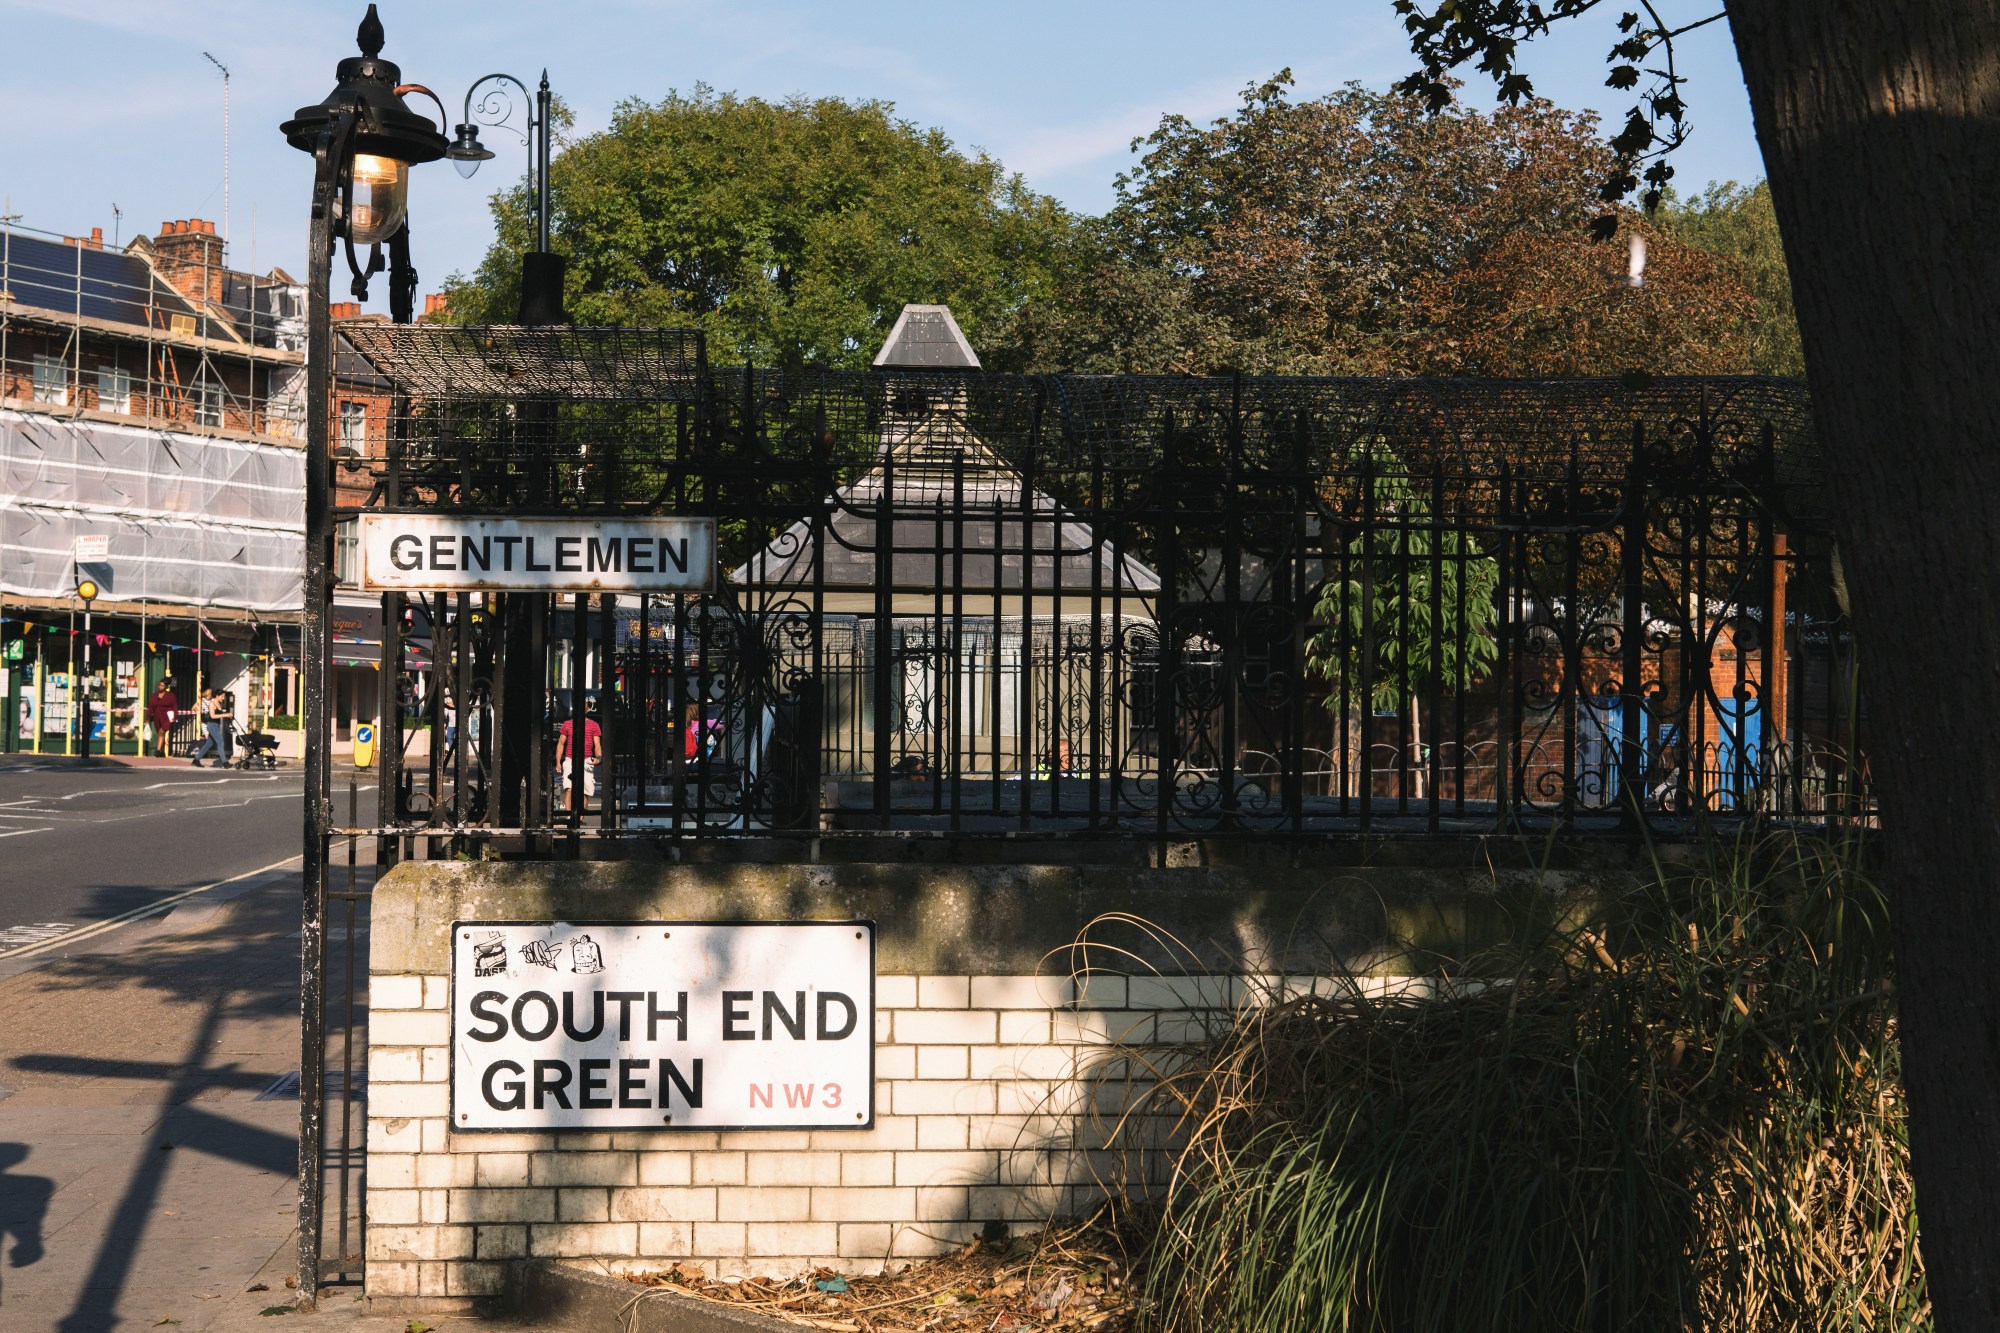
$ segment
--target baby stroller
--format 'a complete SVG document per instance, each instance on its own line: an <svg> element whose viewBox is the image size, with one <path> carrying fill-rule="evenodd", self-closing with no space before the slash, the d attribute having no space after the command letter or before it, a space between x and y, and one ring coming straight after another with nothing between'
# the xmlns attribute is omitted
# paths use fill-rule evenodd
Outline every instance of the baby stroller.
<svg viewBox="0 0 2000 1333"><path fill-rule="evenodd" d="M278 741L272 734L250 729L234 739L237 750L234 766L242 770L275 769L279 766L277 757Z"/></svg>

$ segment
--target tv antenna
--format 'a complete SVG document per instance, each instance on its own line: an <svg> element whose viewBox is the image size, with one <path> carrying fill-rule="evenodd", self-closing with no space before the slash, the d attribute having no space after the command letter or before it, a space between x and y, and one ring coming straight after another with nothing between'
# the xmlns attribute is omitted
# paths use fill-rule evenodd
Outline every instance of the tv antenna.
<svg viewBox="0 0 2000 1333"><path fill-rule="evenodd" d="M122 230L122 209L114 201L111 205L111 210L114 216L114 249L119 247Z"/></svg>
<svg viewBox="0 0 2000 1333"><path fill-rule="evenodd" d="M230 89L231 75L229 69L211 53L204 51L203 56L221 72L224 83L224 204L223 237L226 243L229 237L230 227Z"/></svg>

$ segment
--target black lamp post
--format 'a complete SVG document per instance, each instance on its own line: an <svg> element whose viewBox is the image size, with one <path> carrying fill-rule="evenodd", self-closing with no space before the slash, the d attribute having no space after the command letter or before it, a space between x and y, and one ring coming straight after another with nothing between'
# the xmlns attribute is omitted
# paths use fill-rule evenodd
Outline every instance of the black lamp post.
<svg viewBox="0 0 2000 1333"><path fill-rule="evenodd" d="M552 97L546 69L532 99L524 82L506 73L488 74L473 82L466 95L463 116L447 154L460 174L469 179L482 163L496 156L479 141L478 126L506 128L520 137L528 149L529 177L535 192L536 242L534 250L524 254L519 319L524 326L565 323L562 305L565 261L550 250L551 209L549 180ZM513 127L513 101L502 84L512 84L523 96L526 132Z"/></svg>
<svg viewBox="0 0 2000 1333"><path fill-rule="evenodd" d="M329 294L333 246L343 243L357 297L365 297L368 277L382 269L381 245L389 244L392 318L403 324L411 319L416 277L409 261L407 215L408 168L443 157L449 145L436 126L404 105L403 93L430 90L403 84L398 66L380 57L385 32L372 3L356 33L361 54L338 63L335 88L322 102L302 108L280 128L293 146L313 156L315 166L308 262L308 296L305 598L302 653L305 739L301 1090L298 1291L301 1305L314 1304L320 1273L322 1110L324 1081L324 906L328 832L332 824L328 714L329 642L334 542L329 424L333 347ZM356 259L357 244L371 251L365 268Z"/></svg>
<svg viewBox="0 0 2000 1333"><path fill-rule="evenodd" d="M532 100L524 82L507 73L491 73L473 81L466 94L462 120L447 154L461 175L470 178L494 153L479 142L478 126L500 127L518 135L527 147L529 174L535 201L535 249L524 253L518 319L523 326L566 324L563 305L565 260L550 249L552 214L550 198L551 92L546 69ZM541 725L543 681L527 670L506 671L493 717L493 734L498 738L498 814L503 825L533 823L542 813L532 775L546 771ZM511 593L498 596L497 605L506 660L516 663L545 661L550 600L546 595ZM553 418L547 403L523 404L520 426L524 440L552 439ZM528 473L525 500L532 508L552 503L555 484L552 468L545 465ZM513 125L514 104L505 84L521 92L526 132Z"/></svg>

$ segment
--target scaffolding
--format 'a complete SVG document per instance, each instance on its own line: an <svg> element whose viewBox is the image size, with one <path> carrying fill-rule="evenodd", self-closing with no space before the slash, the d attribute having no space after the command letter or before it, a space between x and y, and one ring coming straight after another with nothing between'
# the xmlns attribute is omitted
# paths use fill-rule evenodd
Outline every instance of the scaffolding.
<svg viewBox="0 0 2000 1333"><path fill-rule="evenodd" d="M0 406L87 420L105 419L197 435L234 436L302 445L305 419L303 289L280 270L261 276L229 270L220 263L220 243L212 249L217 261L181 268L181 283L170 279L157 242L120 247L13 226L0 226Z"/></svg>

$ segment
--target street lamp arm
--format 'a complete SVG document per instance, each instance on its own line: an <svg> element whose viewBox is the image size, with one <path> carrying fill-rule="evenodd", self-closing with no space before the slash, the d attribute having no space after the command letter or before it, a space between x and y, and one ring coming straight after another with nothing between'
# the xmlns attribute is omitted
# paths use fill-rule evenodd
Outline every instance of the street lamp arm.
<svg viewBox="0 0 2000 1333"><path fill-rule="evenodd" d="M477 170L478 162L493 155L478 142L474 125L506 128L520 137L528 150L528 179L536 210L536 253L548 253L550 228L549 171L552 96L545 70L538 91L532 92L520 78L500 71L484 75L469 85L464 104L464 122L458 126L458 138L448 153L467 177ZM526 132L512 125L514 103L506 84L521 92Z"/></svg>
<svg viewBox="0 0 2000 1333"><path fill-rule="evenodd" d="M491 73L478 78L468 89L465 100L464 119L469 123L508 128L528 143L538 123L533 110L534 96L520 79L506 73ZM510 123L513 111L512 99L505 89L496 87L479 97L479 112L476 118L473 112L474 99L482 86L499 81L513 84L522 94L527 131L516 130Z"/></svg>

